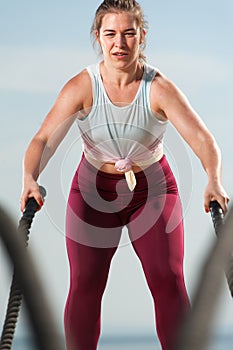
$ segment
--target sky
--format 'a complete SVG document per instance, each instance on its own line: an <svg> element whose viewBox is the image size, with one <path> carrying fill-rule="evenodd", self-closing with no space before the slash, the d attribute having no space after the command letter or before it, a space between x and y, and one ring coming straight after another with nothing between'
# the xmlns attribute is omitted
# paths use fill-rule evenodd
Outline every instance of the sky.
<svg viewBox="0 0 233 350"><path fill-rule="evenodd" d="M80 1L66 0L37 1L21 0L20 2L0 1L0 96L1 118L0 159L1 168L0 203L11 215L16 224L21 216L19 205L22 176L22 161L27 145L41 124L65 82L89 64L96 62L98 58L92 46L89 33L95 11L100 1L89 1L84 4ZM146 53L148 63L158 67L166 75L175 82L186 95L209 129L214 135L222 151L223 159L223 182L228 194L232 196L232 134L233 49L232 45L233 27L233 1L225 0L220 2L207 0L183 1L163 1L145 0L140 2L149 25ZM72 127L66 138L38 181L47 188L47 195L44 207L36 216L31 232L29 247L59 326L62 332L63 310L68 289L68 262L65 249L64 228L65 205L72 177L81 155L81 143L76 128ZM207 179L200 162L170 125L165 141L165 148L177 179L183 204L185 225L185 276L188 292L192 298L206 256L215 238L210 217L203 211L203 195ZM104 334L128 332L154 333L154 321L152 301L140 265L127 241L127 232L123 236L122 243L113 261L103 303L103 320L102 325ZM215 314L214 327L218 330L231 330L233 325L232 301L224 283ZM11 274L3 247L1 242L0 270L1 278L0 315L4 314ZM27 322L22 314L17 331L21 334L27 331Z"/></svg>

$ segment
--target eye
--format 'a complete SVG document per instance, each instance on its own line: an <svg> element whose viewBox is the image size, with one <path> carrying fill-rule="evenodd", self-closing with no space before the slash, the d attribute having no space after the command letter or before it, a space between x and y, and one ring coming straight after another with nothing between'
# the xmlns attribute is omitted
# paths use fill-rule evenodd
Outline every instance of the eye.
<svg viewBox="0 0 233 350"><path fill-rule="evenodd" d="M137 35L135 32L126 32L125 35L126 36L129 38L131 38Z"/></svg>
<svg viewBox="0 0 233 350"><path fill-rule="evenodd" d="M113 32L106 32L105 35L107 37L112 37L116 34Z"/></svg>

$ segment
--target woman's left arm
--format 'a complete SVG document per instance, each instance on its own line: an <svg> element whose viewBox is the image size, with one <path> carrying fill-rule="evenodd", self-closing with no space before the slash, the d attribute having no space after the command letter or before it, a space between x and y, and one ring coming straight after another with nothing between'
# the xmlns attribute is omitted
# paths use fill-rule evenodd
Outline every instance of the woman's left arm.
<svg viewBox="0 0 233 350"><path fill-rule="evenodd" d="M210 201L217 200L225 213L227 210L227 205L229 201L229 198L222 185L222 167L221 152L217 144L215 139L197 113L194 111L189 102L182 92L170 81L161 75L159 75L156 81L153 89L161 111L174 126L185 141L189 144L191 148L200 160L205 171L206 171L208 178L208 183L204 195L204 206L207 213L209 211ZM158 105L154 108L158 111Z"/></svg>

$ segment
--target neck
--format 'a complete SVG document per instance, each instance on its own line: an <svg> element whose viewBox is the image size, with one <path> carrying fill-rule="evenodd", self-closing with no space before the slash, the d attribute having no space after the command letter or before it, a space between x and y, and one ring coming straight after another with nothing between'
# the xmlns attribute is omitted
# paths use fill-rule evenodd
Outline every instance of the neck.
<svg viewBox="0 0 233 350"><path fill-rule="evenodd" d="M140 80L141 80L143 73L143 65L141 62L137 61L130 66L124 69L114 67L108 64L107 62L103 61L100 65L100 71L103 81L107 81L107 82L118 86L121 87L128 85L133 82Z"/></svg>

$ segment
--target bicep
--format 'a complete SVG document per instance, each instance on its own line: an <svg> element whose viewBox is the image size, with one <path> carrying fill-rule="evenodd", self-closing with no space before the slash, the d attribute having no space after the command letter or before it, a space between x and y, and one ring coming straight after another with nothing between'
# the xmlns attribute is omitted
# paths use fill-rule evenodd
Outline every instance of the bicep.
<svg viewBox="0 0 233 350"><path fill-rule="evenodd" d="M166 82L161 95L161 102L162 108L165 114L168 119L174 126L185 141L196 151L201 143L207 141L207 139L212 137L206 126L198 114L193 108L187 98L174 84L170 82Z"/></svg>
<svg viewBox="0 0 233 350"><path fill-rule="evenodd" d="M44 140L47 143L58 143L62 140L74 121L76 117L77 112L82 108L83 104L83 90L80 85L80 82L72 79L63 87L50 111L45 118L36 136Z"/></svg>

